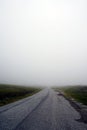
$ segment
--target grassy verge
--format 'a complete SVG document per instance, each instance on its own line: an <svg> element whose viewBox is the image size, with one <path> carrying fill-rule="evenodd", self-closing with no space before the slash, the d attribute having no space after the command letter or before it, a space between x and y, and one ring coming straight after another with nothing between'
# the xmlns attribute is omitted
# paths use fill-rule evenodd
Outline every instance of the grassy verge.
<svg viewBox="0 0 87 130"><path fill-rule="evenodd" d="M59 90L63 91L66 96L72 98L73 98L79 102L84 103L82 104L87 105L87 86L73 86L71 87L70 85L70 87L56 88L55 89L56 91Z"/></svg>
<svg viewBox="0 0 87 130"><path fill-rule="evenodd" d="M40 88L32 87L18 86L12 85L8 85L0 84L0 106L6 105L7 104L18 100L32 95L40 91L42 89Z"/></svg>

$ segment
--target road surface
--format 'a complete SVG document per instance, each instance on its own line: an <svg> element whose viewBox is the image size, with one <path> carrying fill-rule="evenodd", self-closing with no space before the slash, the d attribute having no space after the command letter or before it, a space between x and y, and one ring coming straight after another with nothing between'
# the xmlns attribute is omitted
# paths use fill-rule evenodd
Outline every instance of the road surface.
<svg viewBox="0 0 87 130"><path fill-rule="evenodd" d="M86 124L83 122L79 122L78 119L80 119L80 115L69 103L63 96L59 95L51 89L46 88L40 92L32 96L25 99L23 99L14 103L0 107L0 130L87 130L87 124Z"/></svg>

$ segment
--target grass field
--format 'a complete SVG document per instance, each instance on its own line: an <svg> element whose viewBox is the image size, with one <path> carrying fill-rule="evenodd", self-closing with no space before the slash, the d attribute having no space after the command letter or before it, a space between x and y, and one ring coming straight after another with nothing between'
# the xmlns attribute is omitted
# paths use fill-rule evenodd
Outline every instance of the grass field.
<svg viewBox="0 0 87 130"><path fill-rule="evenodd" d="M55 88L56 92L58 90L62 90L60 91L64 92L65 96L72 98L73 98L79 102L84 103L82 104L87 105L87 86L71 86L69 87L65 87L61 88L63 87L59 88Z"/></svg>
<svg viewBox="0 0 87 130"><path fill-rule="evenodd" d="M0 84L0 106L5 105L9 103L13 102L26 97L29 96L30 96L40 91L42 89L38 87L39 88L35 87L28 87L22 86L10 85Z"/></svg>

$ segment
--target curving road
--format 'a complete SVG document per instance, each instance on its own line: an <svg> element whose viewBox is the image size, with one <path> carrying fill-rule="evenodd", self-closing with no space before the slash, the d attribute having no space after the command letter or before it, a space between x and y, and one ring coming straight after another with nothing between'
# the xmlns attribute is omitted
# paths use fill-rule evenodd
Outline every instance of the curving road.
<svg viewBox="0 0 87 130"><path fill-rule="evenodd" d="M2 107L0 107L0 130L87 130L87 124L78 121L79 118L80 120L80 115L69 103L63 96L59 95L51 89L49 89L47 88L36 94L32 96L10 104Z"/></svg>

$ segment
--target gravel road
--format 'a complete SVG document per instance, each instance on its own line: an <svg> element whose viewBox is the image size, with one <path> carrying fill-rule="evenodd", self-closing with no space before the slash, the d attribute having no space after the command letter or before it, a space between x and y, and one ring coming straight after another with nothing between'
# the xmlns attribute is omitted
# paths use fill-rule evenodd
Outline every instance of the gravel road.
<svg viewBox="0 0 87 130"><path fill-rule="evenodd" d="M70 104L63 96L57 94L57 92L53 92L55 91L49 88L47 88L32 96L21 100L11 104L0 107L0 130L87 130L87 124L86 124L83 122L78 120L82 117L80 115Z"/></svg>

